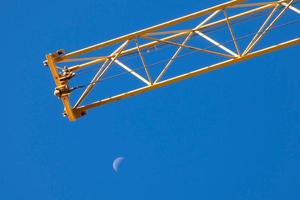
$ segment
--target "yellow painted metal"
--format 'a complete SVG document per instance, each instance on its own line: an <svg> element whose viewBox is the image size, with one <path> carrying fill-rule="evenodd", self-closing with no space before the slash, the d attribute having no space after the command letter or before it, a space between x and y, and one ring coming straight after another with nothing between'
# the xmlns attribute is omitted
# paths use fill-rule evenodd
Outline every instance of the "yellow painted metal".
<svg viewBox="0 0 300 200"><path fill-rule="evenodd" d="M73 121L85 114L87 110L142 93L155 89L186 79L218 69L226 67L252 58L258 56L300 43L300 38L297 38L271 46L252 52L251 51L256 43L260 41L266 32L270 30L275 23L293 2L295 0L282 0L271 2L266 2L243 4L243 0L234 0L216 6L181 17L155 26L120 37L76 51L67 54L55 53L46 56L46 62L49 67L56 85L56 94L62 101L64 105L64 111L69 120ZM99 80L101 80L102 76L110 67L118 59L133 53L139 55L150 84L143 87L125 92L108 98L84 105L82 103ZM145 60L142 54L142 50L154 47L159 44L164 44L176 46L180 50L184 48L200 52L208 53L227 58L227 60L205 67L164 80L160 80L165 72L177 57L178 53L175 53L168 62L169 63L163 70L157 78L152 77ZM201 36L201 31L222 24L227 24L229 30L235 47L235 52L230 50L221 43L217 42L206 36L204 39L215 44L224 50L231 53L231 55L191 46L186 44L190 37L195 33ZM272 8L273 10L253 38L246 49L240 53L240 48L231 23L234 20L267 10ZM83 70L88 67L102 63L102 65L93 79L79 98L73 107L69 101L72 90L69 86L69 79L73 77L68 75L78 70ZM190 28L182 30L159 31L161 30L206 15L210 15L195 28ZM97 57L79 57L100 49L104 49L119 44L119 47L112 54L104 55ZM268 27L267 24L275 13L279 6L283 6L287 6L275 18ZM56 65L62 63L66 64L67 74L59 72ZM237 9L242 8L242 12L231 16L229 16L226 10L231 9ZM210 20L222 10L225 18L214 21ZM128 73L132 73L141 80L145 80L137 73L126 66ZM171 40L185 36L185 41L182 43L177 43ZM129 42L134 42L136 46L126 49L126 48ZM148 40L148 42L140 43L138 39ZM81 62L81 64L71 65L72 62ZM249 7L249 11L244 9ZM163 38L153 38L160 36ZM251 9L255 6L258 8ZM170 36L164 37L166 35Z"/></svg>

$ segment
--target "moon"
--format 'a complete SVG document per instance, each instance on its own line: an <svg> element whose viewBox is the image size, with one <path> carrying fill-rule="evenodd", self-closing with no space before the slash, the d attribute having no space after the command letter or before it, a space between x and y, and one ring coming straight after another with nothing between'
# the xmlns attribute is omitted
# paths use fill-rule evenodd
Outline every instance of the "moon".
<svg viewBox="0 0 300 200"><path fill-rule="evenodd" d="M118 169L120 165L125 158L123 157L119 157L117 158L113 161L113 162L112 166L114 171L117 172L118 172Z"/></svg>

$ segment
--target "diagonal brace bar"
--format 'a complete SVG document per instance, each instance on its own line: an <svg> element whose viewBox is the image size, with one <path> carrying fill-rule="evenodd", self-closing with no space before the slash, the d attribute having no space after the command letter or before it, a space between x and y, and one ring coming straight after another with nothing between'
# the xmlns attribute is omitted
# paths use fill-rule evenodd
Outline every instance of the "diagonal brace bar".
<svg viewBox="0 0 300 200"><path fill-rule="evenodd" d="M120 61L116 59L114 62L119 65L119 66L127 71L134 76L148 85L151 85L149 81L148 81L140 75L130 68Z"/></svg>
<svg viewBox="0 0 300 200"><path fill-rule="evenodd" d="M231 34L232 39L234 43L236 50L239 56L240 56L240 50L237 43L236 37L233 30L232 26L227 13L225 9L223 10L224 14L224 15L226 19L229 30Z"/></svg>
<svg viewBox="0 0 300 200"><path fill-rule="evenodd" d="M250 49L255 42L256 42L258 37L259 37L263 30L266 26L275 13L279 6L279 4L277 4L271 12L267 18L259 29L258 31L253 38L249 44L246 48L244 52L243 51L243 55L247 54L250 50Z"/></svg>
<svg viewBox="0 0 300 200"><path fill-rule="evenodd" d="M238 55L229 49L213 39L203 33L199 31L195 31L195 33L199 35L201 37L205 39L218 47L230 54L235 57L238 57Z"/></svg>
<svg viewBox="0 0 300 200"><path fill-rule="evenodd" d="M128 40L122 44L117 50L112 53L114 56L108 64L108 62L109 60L106 61L99 70L94 77L86 89L76 103L74 107L74 108L78 107L81 102L83 101L93 88L96 84L103 76L110 67L118 57L121 53L126 47L130 41L131 40Z"/></svg>
<svg viewBox="0 0 300 200"><path fill-rule="evenodd" d="M141 60L147 75L148 79L151 84L153 84L152 78L150 73L146 64L145 59L141 51L140 46L136 37L135 42L136 46Z"/></svg>

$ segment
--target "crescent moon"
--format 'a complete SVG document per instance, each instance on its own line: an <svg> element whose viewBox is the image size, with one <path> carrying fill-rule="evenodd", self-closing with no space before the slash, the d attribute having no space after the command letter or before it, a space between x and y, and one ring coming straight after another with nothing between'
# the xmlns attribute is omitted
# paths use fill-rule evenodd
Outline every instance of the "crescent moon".
<svg viewBox="0 0 300 200"><path fill-rule="evenodd" d="M118 172L118 169L121 163L125 158L123 157L119 157L117 158L113 161L113 165L112 166L114 171L117 172Z"/></svg>

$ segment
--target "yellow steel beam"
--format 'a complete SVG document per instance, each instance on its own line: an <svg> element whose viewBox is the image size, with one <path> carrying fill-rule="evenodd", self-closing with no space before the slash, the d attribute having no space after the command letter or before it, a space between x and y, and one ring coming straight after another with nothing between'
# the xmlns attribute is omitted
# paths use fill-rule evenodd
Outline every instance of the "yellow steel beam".
<svg viewBox="0 0 300 200"><path fill-rule="evenodd" d="M210 8L193 13L164 23L154 26L123 36L119 37L115 39L91 46L80 50L69 53L61 57L61 59L66 59L88 53L92 51L124 41L133 39L146 34L147 33L155 32L155 31L171 26L202 16L218 10L221 10L228 7L233 6L240 3L246 1L244 0L233 0Z"/></svg>

